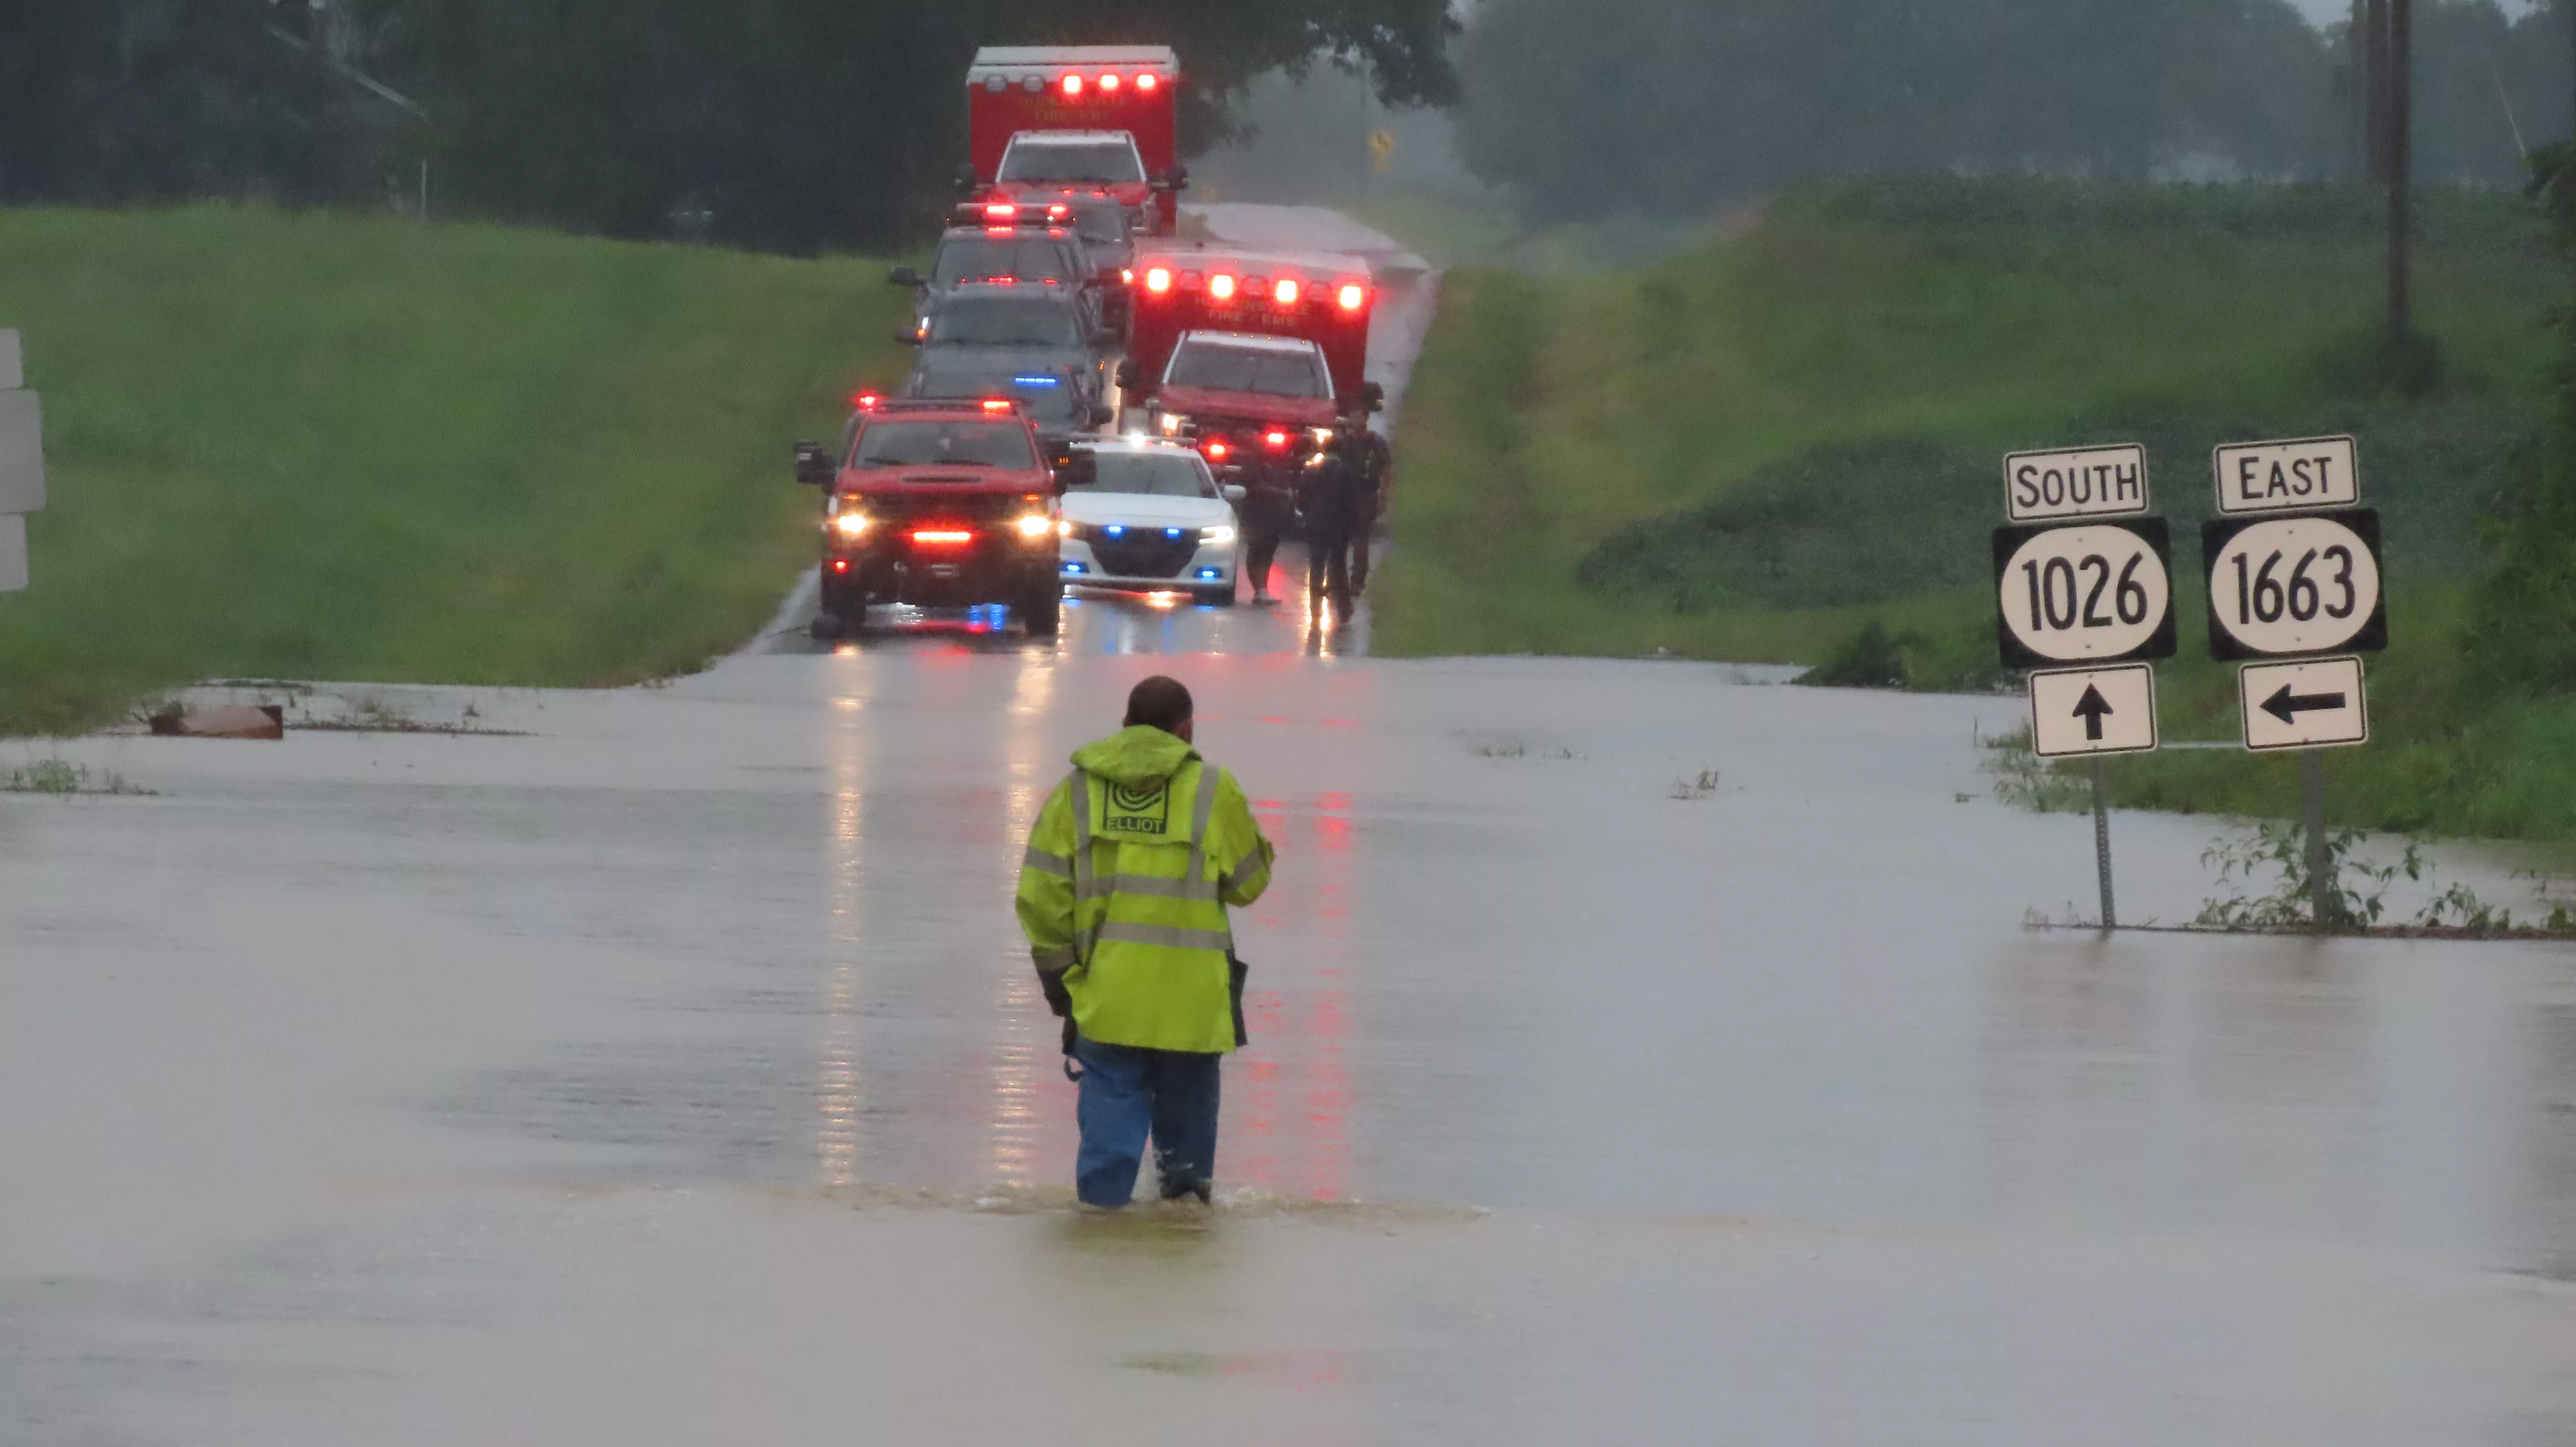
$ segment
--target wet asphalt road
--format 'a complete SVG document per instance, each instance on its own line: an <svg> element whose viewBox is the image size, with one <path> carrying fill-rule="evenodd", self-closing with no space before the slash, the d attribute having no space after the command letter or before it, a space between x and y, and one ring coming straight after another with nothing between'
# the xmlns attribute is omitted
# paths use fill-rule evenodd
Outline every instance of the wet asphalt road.
<svg viewBox="0 0 2576 1447"><path fill-rule="evenodd" d="M604 693L338 690L470 734L297 732L281 745L107 737L63 750L160 792L141 798L0 798L0 1442L85 1447L909 1441L1114 1443L2553 1444L2576 1440L2576 960L2566 948L2028 933L2021 921L2090 890L2089 827L1994 803L1970 740L2014 721L2014 703L1784 688L1766 671L1644 661L1383 661L1302 615L1085 600L1059 644L933 625L835 650L752 653L665 688ZM1255 1044L1227 1068L1222 1210L1088 1219L1067 1209L1072 1100L1008 907L1026 826L1074 745L1110 727L1128 686L1161 669L1200 692L1203 747L1242 774L1284 855L1276 888L1242 920ZM2121 816L2124 912L2184 918L2205 894L2206 821Z"/></svg>

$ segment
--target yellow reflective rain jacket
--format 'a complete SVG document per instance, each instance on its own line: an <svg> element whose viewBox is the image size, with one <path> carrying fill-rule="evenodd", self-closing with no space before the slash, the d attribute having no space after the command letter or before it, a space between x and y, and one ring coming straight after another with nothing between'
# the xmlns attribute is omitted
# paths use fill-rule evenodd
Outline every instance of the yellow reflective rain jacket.
<svg viewBox="0 0 2576 1447"><path fill-rule="evenodd" d="M1051 794L1035 825L1020 878L1016 911L1041 977L1062 978L1081 1036L1105 1044L1199 1053L1225 1053L1236 1047L1230 975L1232 936L1226 906L1249 906L1266 890L1275 853L1255 822L1244 790L1227 771L1205 764L1187 742L1160 729L1140 725L1086 746L1072 755L1076 771Z"/></svg>

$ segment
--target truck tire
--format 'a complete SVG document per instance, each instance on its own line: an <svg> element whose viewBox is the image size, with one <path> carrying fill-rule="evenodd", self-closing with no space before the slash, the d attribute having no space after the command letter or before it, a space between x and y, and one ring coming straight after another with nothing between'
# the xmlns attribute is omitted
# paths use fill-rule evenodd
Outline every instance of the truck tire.
<svg viewBox="0 0 2576 1447"><path fill-rule="evenodd" d="M1062 595L1060 587L1032 598L1021 610L1028 635L1034 638L1056 638L1060 632Z"/></svg>

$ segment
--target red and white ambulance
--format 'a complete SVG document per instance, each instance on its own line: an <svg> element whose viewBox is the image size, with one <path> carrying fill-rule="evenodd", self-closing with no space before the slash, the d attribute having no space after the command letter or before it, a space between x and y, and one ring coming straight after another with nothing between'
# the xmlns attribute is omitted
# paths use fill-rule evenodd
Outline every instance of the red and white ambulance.
<svg viewBox="0 0 2576 1447"><path fill-rule="evenodd" d="M1239 463L1250 449L1295 453L1311 447L1319 434L1345 420L1364 418L1381 406L1380 390L1365 379L1370 327L1378 297L1378 282L1365 258L1334 253L1249 250L1215 243L1157 243L1140 246L1134 265L1133 316L1128 356L1119 373L1126 410L1160 435L1191 438L1219 467Z"/></svg>
<svg viewBox="0 0 2576 1447"><path fill-rule="evenodd" d="M967 75L971 168L965 179L976 202L997 206L1013 203L1031 207L1112 196L1141 219L1148 234L1171 235L1177 227L1178 197L1188 178L1177 157L1177 100L1181 76L1176 52L1160 46L1052 46L979 49Z"/></svg>

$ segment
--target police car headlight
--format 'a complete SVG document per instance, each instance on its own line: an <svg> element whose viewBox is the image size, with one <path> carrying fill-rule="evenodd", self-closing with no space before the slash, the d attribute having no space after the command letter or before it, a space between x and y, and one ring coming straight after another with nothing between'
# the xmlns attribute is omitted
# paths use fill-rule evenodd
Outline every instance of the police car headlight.
<svg viewBox="0 0 2576 1447"><path fill-rule="evenodd" d="M1021 516L1016 523L1017 530L1023 539L1030 541L1042 540L1057 531L1055 521L1044 514L1032 513Z"/></svg>
<svg viewBox="0 0 2576 1447"><path fill-rule="evenodd" d="M1200 536L1203 544L1214 546L1221 546L1233 544L1237 537L1237 529L1229 525L1219 525L1202 529Z"/></svg>
<svg viewBox="0 0 2576 1447"><path fill-rule="evenodd" d="M844 539L858 539L872 526L872 519L864 512L850 511L837 514L831 521L832 528Z"/></svg>

